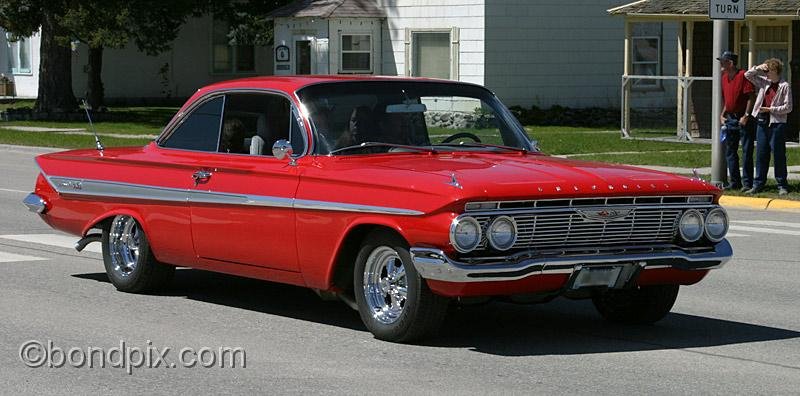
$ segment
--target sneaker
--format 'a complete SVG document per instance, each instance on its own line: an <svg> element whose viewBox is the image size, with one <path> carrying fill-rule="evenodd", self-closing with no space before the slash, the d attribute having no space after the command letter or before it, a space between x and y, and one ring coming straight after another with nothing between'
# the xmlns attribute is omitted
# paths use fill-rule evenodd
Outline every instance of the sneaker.
<svg viewBox="0 0 800 396"><path fill-rule="evenodd" d="M749 195L760 193L763 189L763 187L754 187L744 192L747 194L751 194Z"/></svg>
<svg viewBox="0 0 800 396"><path fill-rule="evenodd" d="M743 186L740 190L740 192L746 192L751 189L753 188L750 186L745 186L747 185Z"/></svg>
<svg viewBox="0 0 800 396"><path fill-rule="evenodd" d="M741 184L735 183L730 183L724 186L723 185L723 190L734 190L739 189L742 187Z"/></svg>
<svg viewBox="0 0 800 396"><path fill-rule="evenodd" d="M783 187L779 187L778 190L778 194L781 195L787 195L789 192L787 188Z"/></svg>

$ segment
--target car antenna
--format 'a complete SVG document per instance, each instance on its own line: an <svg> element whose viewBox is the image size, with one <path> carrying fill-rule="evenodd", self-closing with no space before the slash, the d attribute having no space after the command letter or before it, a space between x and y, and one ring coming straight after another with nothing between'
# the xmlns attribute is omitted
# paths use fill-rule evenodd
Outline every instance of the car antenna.
<svg viewBox="0 0 800 396"><path fill-rule="evenodd" d="M96 149L102 153L104 149L104 147L101 142L95 130L88 107L86 100L84 100L86 99L82 100L83 105L90 127L91 130L94 136L96 144Z"/></svg>

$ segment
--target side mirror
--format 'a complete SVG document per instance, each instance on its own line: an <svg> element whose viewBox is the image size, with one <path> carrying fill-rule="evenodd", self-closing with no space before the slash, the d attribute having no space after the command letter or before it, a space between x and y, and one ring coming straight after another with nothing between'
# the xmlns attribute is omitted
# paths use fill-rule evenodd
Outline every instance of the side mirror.
<svg viewBox="0 0 800 396"><path fill-rule="evenodd" d="M291 144L288 140L282 139L275 142L272 148L272 152L274 157L280 160L288 157L291 165L295 165L295 161L292 157L293 151Z"/></svg>

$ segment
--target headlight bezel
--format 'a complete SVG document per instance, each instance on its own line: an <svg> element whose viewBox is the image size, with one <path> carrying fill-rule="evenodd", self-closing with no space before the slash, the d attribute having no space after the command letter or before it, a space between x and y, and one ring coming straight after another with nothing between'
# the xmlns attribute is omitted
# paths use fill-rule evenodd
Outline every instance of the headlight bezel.
<svg viewBox="0 0 800 396"><path fill-rule="evenodd" d="M456 218L451 222L449 236L450 242L456 251L463 253L469 253L476 249L481 243L483 236L483 232L480 223L474 217L468 216L462 216ZM472 223L477 231L477 235L475 243L471 246L466 247L462 246L457 243L456 235L459 225L463 224L466 223Z"/></svg>
<svg viewBox="0 0 800 396"><path fill-rule="evenodd" d="M704 220L704 234L706 238L710 241L715 243L723 240L727 234L729 227L729 218L727 212L724 208L720 206L709 210L706 214ZM719 212L722 216L724 228L718 237L712 235L709 231L708 220L711 215Z"/></svg>
<svg viewBox="0 0 800 396"><path fill-rule="evenodd" d="M518 228L516 222L513 217L508 216L504 215L493 218L486 230L486 236L490 246L495 249L499 251L506 251L512 248L516 242L518 237ZM495 225L501 221L505 221L511 224L512 232L512 238L510 242L507 246L500 246L494 239L492 230Z"/></svg>
<svg viewBox="0 0 800 396"><path fill-rule="evenodd" d="M704 236L705 232L705 219L701 212L695 209L689 209L684 212L680 217L678 221L678 233L682 240L686 242L693 243L698 241ZM690 216L696 216L697 219L699 219L700 228L697 237L690 238L685 234L683 226L684 220Z"/></svg>

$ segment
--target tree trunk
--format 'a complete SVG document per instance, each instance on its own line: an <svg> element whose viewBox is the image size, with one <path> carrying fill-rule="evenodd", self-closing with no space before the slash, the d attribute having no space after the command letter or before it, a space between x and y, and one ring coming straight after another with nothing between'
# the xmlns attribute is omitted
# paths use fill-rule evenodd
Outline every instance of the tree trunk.
<svg viewBox="0 0 800 396"><path fill-rule="evenodd" d="M69 112L77 110L78 105L72 89L71 51L69 47L59 43L57 39L61 30L54 18L52 11L48 11L45 6L41 34L41 41L38 94L34 107L34 112Z"/></svg>
<svg viewBox="0 0 800 396"><path fill-rule="evenodd" d="M104 89L101 75L102 71L103 52L104 48L101 46L96 47L90 47L88 54L88 87L87 98L89 107L96 111L101 110L104 106Z"/></svg>

